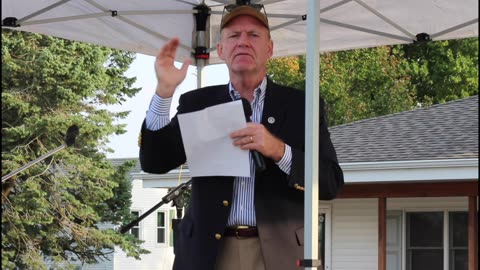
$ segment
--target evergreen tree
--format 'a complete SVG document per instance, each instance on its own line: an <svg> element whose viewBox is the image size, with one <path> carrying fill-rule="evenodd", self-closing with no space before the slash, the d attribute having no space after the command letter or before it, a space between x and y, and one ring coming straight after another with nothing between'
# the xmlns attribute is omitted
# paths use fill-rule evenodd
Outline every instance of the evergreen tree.
<svg viewBox="0 0 480 270"><path fill-rule="evenodd" d="M116 120L126 117L128 112L112 113L100 106L121 103L141 90L132 86L136 78L128 78L123 75L134 59L135 54L98 46L41 35L2 29L2 175L9 173L64 143L65 132L70 125L78 125L80 133L74 145L60 151L2 183L2 269L46 269L45 258L58 268L69 267L68 260L92 263L107 256L116 245L120 247L130 256L138 258L140 254L149 252L140 247L140 243L128 235L122 235L107 224L118 226L130 221L131 187L125 173L135 164L131 162L115 168L106 158L105 153L112 150L106 147L109 135L125 133L124 125L115 124Z"/></svg>

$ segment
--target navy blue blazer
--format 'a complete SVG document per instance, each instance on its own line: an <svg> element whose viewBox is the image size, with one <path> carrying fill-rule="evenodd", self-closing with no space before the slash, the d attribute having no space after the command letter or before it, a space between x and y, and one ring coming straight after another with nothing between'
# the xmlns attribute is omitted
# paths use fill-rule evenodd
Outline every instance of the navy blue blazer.
<svg viewBox="0 0 480 270"><path fill-rule="evenodd" d="M265 158L266 171L256 173L254 198L255 202L256 218L263 255L267 270L287 270L296 269L296 259L303 259L304 194L303 190L304 180L305 97L304 91L278 85L268 80L261 123L273 134L292 147L292 164L289 176L280 170L273 160ZM174 270L213 270L219 245L225 228L230 211L233 191L233 177L217 176L219 177L192 177L191 197L183 219L176 230ZM148 131L143 123L140 140L140 159L142 170L149 173L163 174L185 163L186 159L177 116L168 125L157 131ZM344 183L342 171L338 163L335 150L331 141L324 114L324 103L321 99L319 123L319 191L320 199L329 200L334 198ZM186 113L201 110L210 106L232 101L228 89L228 85L218 85L187 92L180 97L177 113ZM274 117L274 124L267 121L268 117Z"/></svg>

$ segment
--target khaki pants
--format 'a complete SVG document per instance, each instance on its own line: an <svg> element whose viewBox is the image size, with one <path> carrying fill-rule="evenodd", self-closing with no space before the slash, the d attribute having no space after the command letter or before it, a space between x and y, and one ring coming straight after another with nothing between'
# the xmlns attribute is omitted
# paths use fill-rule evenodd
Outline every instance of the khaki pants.
<svg viewBox="0 0 480 270"><path fill-rule="evenodd" d="M239 239L235 237L225 237L223 242L220 246L217 256L216 265L215 270L265 270L265 267L259 239L258 237L254 237Z"/></svg>

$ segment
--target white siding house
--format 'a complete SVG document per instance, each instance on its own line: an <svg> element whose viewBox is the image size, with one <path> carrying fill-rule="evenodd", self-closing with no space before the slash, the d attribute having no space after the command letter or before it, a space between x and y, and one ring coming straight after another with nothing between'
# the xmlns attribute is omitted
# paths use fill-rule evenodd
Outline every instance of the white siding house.
<svg viewBox="0 0 480 270"><path fill-rule="evenodd" d="M125 253L119 249L115 250L113 266L115 270L129 270L133 269L144 270L171 270L173 263L173 247L170 236L171 234L171 229L169 225L169 221L174 212L170 204L163 205L152 213L139 222L139 239L145 241L141 246L150 251L150 254L141 255L141 260L126 257ZM143 180L138 179L134 179L132 189L132 211L136 211L141 215L146 212L161 201L162 197L166 195L168 189L148 188L143 188Z"/></svg>
<svg viewBox="0 0 480 270"><path fill-rule="evenodd" d="M330 235L325 235L326 247L332 249L324 258L324 269L335 270L476 270L478 266L478 129L478 95L468 98L410 111L364 120L330 128L331 135L345 178L346 185L335 200L328 202L319 202L331 208L331 218L325 221L331 228Z"/></svg>
<svg viewBox="0 0 480 270"><path fill-rule="evenodd" d="M375 269L377 260L377 212L376 201L372 199L345 199L332 204L332 221L331 244L332 254L331 263L332 269L345 270L357 269L360 265L365 269Z"/></svg>
<svg viewBox="0 0 480 270"><path fill-rule="evenodd" d="M139 222L138 226L134 226L128 233L134 232L138 235L139 239L145 241L141 246L152 253L141 255L141 261L131 257L127 257L125 253L119 248L115 248L114 252L109 256L109 260L102 261L96 264L89 264L79 265L76 269L87 270L172 270L174 256L173 251L173 242L171 226L171 219L176 217L176 209L169 203L161 206L149 215ZM131 208L132 212L137 212L139 217L161 202L163 197L167 194L169 188L145 188L142 179L137 176L148 175L140 172L140 167L138 164L131 172L132 190L132 204ZM112 164L120 164L130 159L111 159Z"/></svg>
<svg viewBox="0 0 480 270"><path fill-rule="evenodd" d="M325 256L325 269L346 270L356 269L361 270L378 270L378 204L377 199L337 199L332 202L321 202L320 209L330 208L332 213L331 218L326 220L331 227L331 234L325 237L330 244L331 252L330 257ZM391 270L400 269L409 269L406 265L406 256L404 248L406 244L406 226L405 221L407 213L418 212L439 212L446 217L443 234L445 235L444 250L448 252L444 255L445 263L449 264L448 258L449 242L448 213L453 212L468 212L468 197L440 197L438 198L392 198L387 201L387 269ZM456 269L450 267L445 269Z"/></svg>

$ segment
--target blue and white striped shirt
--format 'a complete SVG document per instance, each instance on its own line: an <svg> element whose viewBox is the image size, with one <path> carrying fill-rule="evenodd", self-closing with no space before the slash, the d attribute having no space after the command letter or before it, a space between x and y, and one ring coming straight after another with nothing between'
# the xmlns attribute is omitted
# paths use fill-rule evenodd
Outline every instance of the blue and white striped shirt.
<svg viewBox="0 0 480 270"><path fill-rule="evenodd" d="M230 215L228 219L227 226L242 225L256 226L256 217L254 203L255 171L255 166L253 161L252 154L250 154L250 177L235 177L234 182L232 203ZM170 121L169 112L172 98L163 99L155 94L151 101L150 106L146 116L146 127L150 130L157 130L167 125ZM264 79L254 92L254 98L252 102L252 112L251 121L255 123L260 123L262 118L267 81L265 77ZM285 143L285 151L283 157L277 164L282 171L289 175L291 164L291 148ZM229 90L232 100L237 100L241 98L239 93L234 88L230 82Z"/></svg>

